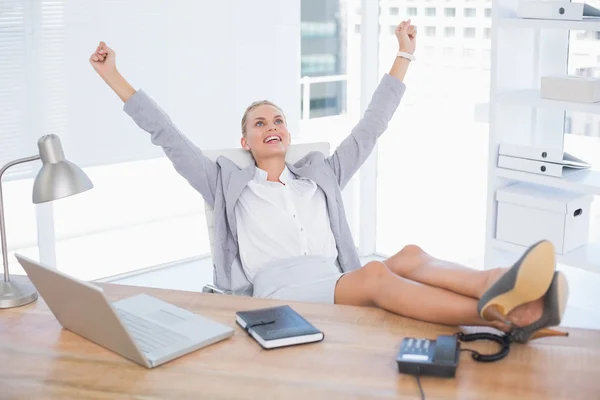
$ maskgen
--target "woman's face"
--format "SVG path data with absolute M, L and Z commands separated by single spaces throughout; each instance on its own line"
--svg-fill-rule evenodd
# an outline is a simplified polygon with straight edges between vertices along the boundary
M 255 160 L 277 156 L 285 156 L 290 143 L 290 134 L 287 129 L 285 118 L 280 110 L 273 106 L 264 104 L 257 107 L 249 112 L 246 124 L 246 134 L 241 140 L 242 147 L 251 152 Z

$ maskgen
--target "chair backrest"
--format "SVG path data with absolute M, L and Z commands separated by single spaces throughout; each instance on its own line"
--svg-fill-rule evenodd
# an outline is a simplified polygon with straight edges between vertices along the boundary
M 254 163 L 254 160 L 249 151 L 241 148 L 234 148 L 232 149 L 206 150 L 202 153 L 210 159 L 214 161 L 221 156 L 228 158 L 241 168 L 245 168 Z M 312 143 L 305 143 L 290 145 L 285 159 L 288 163 L 293 164 L 302 158 L 307 154 L 313 151 L 318 151 L 322 153 L 326 156 L 329 156 L 330 150 L 330 144 L 326 142 L 316 142 Z M 205 213 L 209 239 L 210 243 L 211 255 L 214 256 L 215 252 L 214 214 L 213 209 L 209 204 L 205 202 Z M 237 277 L 232 276 L 232 281 L 237 282 Z

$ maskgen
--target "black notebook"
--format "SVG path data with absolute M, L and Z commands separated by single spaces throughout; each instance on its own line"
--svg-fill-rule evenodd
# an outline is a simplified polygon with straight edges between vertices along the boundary
M 324 339 L 324 334 L 307 321 L 290 307 L 286 305 L 269 308 L 237 312 L 236 322 L 265 349 L 269 349 L 300 344 L 317 342 Z

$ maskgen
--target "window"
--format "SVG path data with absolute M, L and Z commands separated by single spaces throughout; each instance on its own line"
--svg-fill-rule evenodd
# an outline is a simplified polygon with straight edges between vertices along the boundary
M 467 59 L 471 59 L 475 58 L 476 54 L 476 50 L 474 49 L 468 48 L 464 48 L 463 51 L 463 57 Z
M 25 145 L 25 132 L 31 129 L 29 119 L 22 117 L 31 107 L 33 99 L 25 93 L 28 77 L 26 72 L 27 68 L 27 35 L 28 27 L 26 23 L 25 8 L 21 2 L 14 2 L 0 7 L 0 46 L 3 60 L 0 64 L 0 103 L 2 107 L 0 122 L 0 166 L 19 157 L 21 148 Z M 11 175 L 17 175 L 20 166 L 16 166 L 6 171 L 5 179 Z M 31 164 L 23 164 L 20 172 L 31 171 Z
M 486 221 L 486 203 L 480 200 L 487 195 L 487 156 L 489 149 L 487 124 L 475 120 L 473 111 L 476 105 L 489 102 L 490 60 L 489 43 L 463 39 L 463 27 L 487 26 L 483 23 L 483 8 L 492 6 L 483 0 L 467 2 L 437 0 L 432 2 L 398 3 L 410 6 L 424 5 L 419 12 L 420 22 L 418 28 L 425 38 L 420 59 L 427 67 L 412 70 L 406 79 L 414 91 L 403 99 L 404 112 L 390 120 L 388 132 L 403 128 L 409 135 L 383 135 L 378 143 L 376 252 L 387 255 L 395 254 L 403 245 L 411 243 L 422 245 L 428 253 L 456 261 L 466 261 L 467 265 L 480 266 L 478 259 L 483 253 Z M 409 166 L 431 158 L 444 168 L 419 168 L 398 176 L 399 165 Z M 439 192 L 451 193 L 457 190 L 457 181 L 468 182 L 468 196 L 439 196 Z M 463 18 L 464 7 L 479 8 L 476 18 Z M 388 59 L 389 46 L 380 46 L 380 60 Z M 436 17 L 426 17 L 427 7 L 436 7 Z M 459 237 L 454 233 L 459 225 L 466 236 Z M 390 67 L 384 62 L 380 62 L 380 71 Z M 407 190 L 417 195 L 406 196 Z M 465 219 L 464 213 L 475 216 Z M 427 220 L 434 221 L 435 230 Z M 436 28 L 435 37 L 427 35 L 432 33 Z M 381 29 L 387 31 L 387 22 Z
M 473 27 L 468 27 L 463 29 L 463 34 L 464 38 L 475 38 L 476 34 L 476 29 Z
M 31 130 L 30 124 L 33 118 L 26 118 L 35 99 L 27 95 L 27 82 L 30 78 L 27 74 L 27 24 L 26 11 L 23 2 L 9 2 L 0 6 L 0 48 L 2 48 L 2 60 L 0 64 L 0 103 L 2 107 L 0 114 L 0 166 L 15 159 L 23 156 L 22 152 L 25 148 L 33 154 L 36 149 L 33 145 L 37 138 L 30 138 L 26 132 Z M 21 165 L 25 168 L 19 170 L 19 166 L 13 167 L 3 175 L 4 207 L 7 214 L 6 227 L 10 274 L 25 274 L 13 255 L 14 251 L 38 259 L 38 250 L 36 244 L 36 209 L 31 200 L 33 178 L 7 181 L 7 178 L 18 178 L 19 174 L 31 171 L 31 163 Z
M 430 37 L 434 37 L 436 34 L 436 27 L 432 26 L 428 26 L 426 27 L 425 28 L 425 32 L 426 36 Z
M 492 15 L 492 9 L 490 8 L 485 8 L 484 11 L 484 16 L 488 18 L 490 18 Z
M 334 54 L 303 54 L 301 57 L 301 72 L 302 76 L 309 75 L 324 75 L 333 74 L 337 72 L 336 65 L 336 58 Z
M 456 49 L 451 47 L 447 47 L 443 48 L 442 54 L 445 60 L 450 59 L 454 57 L 456 53 Z
M 426 8 L 425 9 L 425 16 L 435 16 L 436 14 L 436 8 L 434 7 L 428 7 Z
M 569 55 L 569 64 L 573 63 L 574 64 L 582 66 L 576 69 L 575 73 L 580 76 L 588 76 L 590 68 L 588 65 L 591 61 L 591 54 L 587 53 L 582 53 L 574 52 Z M 584 49 L 579 49 L 582 50 Z
M 122 111 L 113 108 L 114 103 L 96 91 L 94 108 L 82 103 L 81 93 L 93 91 L 99 77 L 78 68 L 71 68 L 68 60 L 79 59 L 88 45 L 77 39 L 98 37 L 99 33 L 90 19 L 101 18 L 111 24 L 111 33 L 131 46 L 127 51 L 133 62 L 121 60 L 121 66 L 147 86 L 149 94 L 167 109 L 181 109 L 188 117 L 178 118 L 178 126 L 194 140 L 186 122 L 194 118 L 184 104 L 190 99 L 184 94 L 168 100 L 166 84 L 153 84 L 151 76 L 159 74 L 164 82 L 172 80 L 178 87 L 182 82 L 163 59 L 141 68 L 136 66 L 149 48 L 145 43 L 153 43 L 154 49 L 161 53 L 167 51 L 169 42 L 154 28 L 166 10 L 166 3 L 144 4 L 144 13 L 130 1 L 117 5 L 108 1 L 92 1 L 82 8 L 69 1 L 14 1 L 0 2 L 0 47 L 3 51 L 0 63 L 0 104 L 4 104 L 0 117 L 0 163 L 13 159 L 12 146 L 16 144 L 22 156 L 37 153 L 36 140 L 44 133 L 55 133 L 59 135 L 68 159 L 82 167 L 94 184 L 94 189 L 81 194 L 53 202 L 55 238 L 40 238 L 44 245 L 56 246 L 56 267 L 63 272 L 84 280 L 100 278 L 196 256 L 210 251 L 203 210 L 197 194 L 174 170 L 171 163 L 144 137 L 124 119 Z M 10 249 L 38 259 L 36 237 L 28 235 L 31 227 L 35 233 L 36 212 L 31 202 L 31 179 L 7 181 L 6 202 L 8 215 L 18 221 L 16 230 L 9 219 L 7 229 Z M 200 28 L 196 27 L 180 35 L 173 31 L 171 39 L 187 48 Z M 102 127 L 91 126 L 88 122 L 98 115 L 92 108 L 102 109 Z M 8 124 L 17 126 L 17 138 L 25 142 L 13 144 L 9 140 L 14 130 Z M 185 68 L 186 80 L 195 85 L 200 79 Z M 184 7 L 178 7 L 172 12 L 172 17 L 185 19 Z M 28 113 L 35 108 L 36 127 L 30 127 Z M 104 145 L 122 139 L 119 146 L 110 148 Z M 14 91 L 12 101 L 7 108 L 6 95 Z M 179 59 L 182 53 L 172 52 L 173 60 Z M 78 82 L 78 90 L 72 90 L 71 81 Z M 39 62 L 20 63 L 35 57 Z M 101 132 L 104 144 L 95 141 Z M 122 24 L 126 20 L 131 23 L 127 28 Z M 27 85 L 27 81 L 35 81 L 35 85 Z M 223 93 L 230 91 L 225 84 Z M 84 73 L 89 79 L 81 79 Z
M 336 34 L 336 25 L 334 21 L 321 22 L 305 21 L 301 21 L 301 36 L 306 38 L 315 37 L 334 37 Z
M 345 81 L 333 82 L 305 83 L 302 85 L 301 104 L 301 110 L 303 121 L 319 118 L 337 116 L 346 111 L 346 101 L 345 94 L 347 86 Z M 304 100 L 305 90 L 308 90 L 308 105 Z M 316 74 L 318 77 L 322 74 Z M 303 128 L 302 134 L 305 133 Z M 319 125 L 316 125 L 318 130 Z M 303 108 L 307 106 L 306 110 Z
M 587 40 L 596 41 L 600 39 L 600 32 L 596 31 L 578 31 L 575 35 L 577 39 L 582 40 Z
M 491 28 L 486 28 L 488 27 L 484 28 L 484 38 L 486 39 L 490 39 L 491 37 Z
M 424 50 L 423 55 L 424 53 L 425 58 L 430 59 L 434 57 L 435 57 L 436 52 L 436 48 L 432 46 L 425 46 L 423 50 Z
M 409 7 L 408 6 L 407 11 L 408 16 L 417 16 L 417 8 L 415 7 Z
M 474 8 L 465 8 L 464 11 L 464 16 L 467 17 L 476 17 L 476 9 Z
M 600 77 L 600 70 L 598 66 L 600 63 L 600 36 L 597 31 L 573 31 L 569 37 L 568 50 L 568 61 L 567 74 L 585 77 Z M 566 114 L 564 131 L 569 134 L 600 137 L 600 132 L 595 127 L 600 124 L 600 116 L 597 115 L 567 111 Z M 591 143 L 600 143 L 595 140 Z M 579 152 L 576 148 L 570 149 Z
M 310 104 L 311 110 L 317 109 L 330 108 L 336 108 L 338 105 L 338 98 L 339 97 L 336 96 L 332 97 L 328 97 L 313 99 L 311 99 Z
M 390 7 L 389 10 L 389 14 L 392 16 L 398 16 L 399 14 L 399 8 L 397 7 Z
M 482 71 L 486 71 L 488 74 L 491 67 L 491 50 L 489 49 L 484 49 L 482 50 L 481 51 L 481 58 L 480 56 L 481 64 L 481 69 Z

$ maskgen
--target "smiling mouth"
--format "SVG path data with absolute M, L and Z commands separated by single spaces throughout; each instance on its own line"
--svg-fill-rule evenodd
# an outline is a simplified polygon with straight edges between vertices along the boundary
M 263 140 L 263 143 L 271 144 L 274 143 L 278 143 L 282 141 L 282 140 L 281 136 L 277 135 L 270 135 Z

